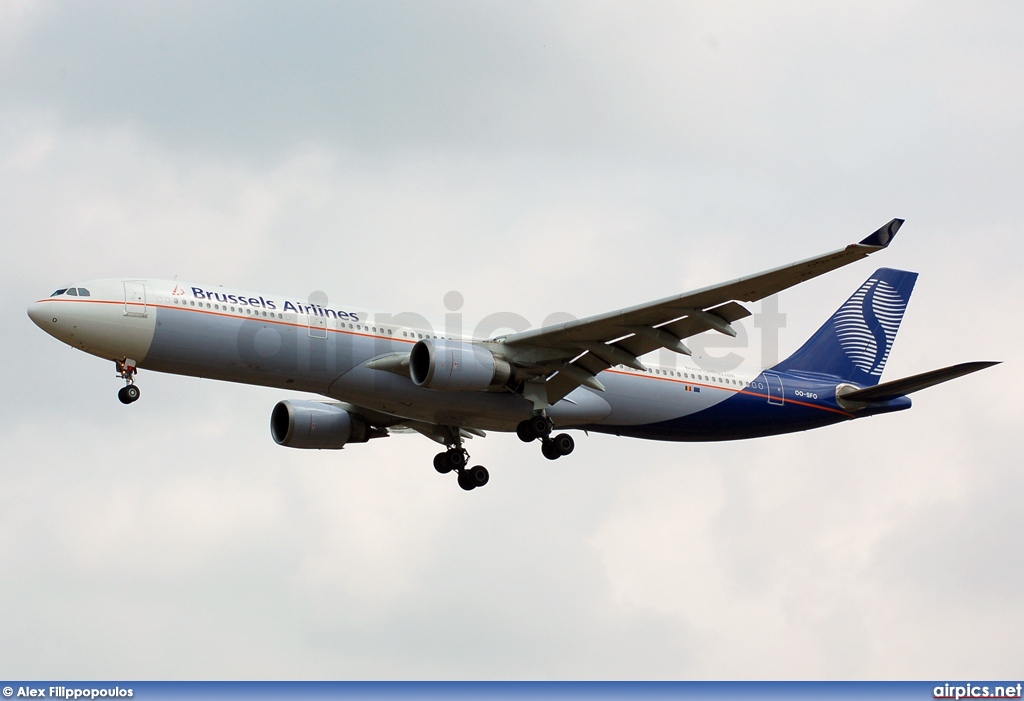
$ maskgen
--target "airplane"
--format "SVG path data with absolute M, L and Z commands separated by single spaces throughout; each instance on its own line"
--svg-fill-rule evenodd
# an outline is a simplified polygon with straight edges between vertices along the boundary
M 887 248 L 904 221 L 895 218 L 859 242 L 825 254 L 724 283 L 582 319 L 481 339 L 452 336 L 360 308 L 297 301 L 295 297 L 152 279 L 102 279 L 62 287 L 28 307 L 28 316 L 43 330 L 68 345 L 115 363 L 121 403 L 139 400 L 138 368 L 323 395 L 322 400 L 284 399 L 272 408 L 270 426 L 273 441 L 282 446 L 306 449 L 337 449 L 398 433 L 417 432 L 446 447 L 432 461 L 439 474 L 456 473 L 459 486 L 468 491 L 488 484 L 489 470 L 471 462 L 463 440 L 491 432 L 515 432 L 523 442 L 540 441 L 542 454 L 553 461 L 574 451 L 573 436 L 553 429 L 588 431 L 662 441 L 719 441 L 783 434 L 910 408 L 909 394 L 997 364 L 991 361 L 962 363 L 879 384 L 918 273 L 878 268 L 807 342 L 786 359 L 757 373 L 714 372 L 693 363 L 685 339 L 708 331 L 736 336 L 735 322 L 751 315 L 741 302 L 754 302 Z M 676 353 L 684 363 L 670 368 L 645 365 L 640 358 L 660 348 Z

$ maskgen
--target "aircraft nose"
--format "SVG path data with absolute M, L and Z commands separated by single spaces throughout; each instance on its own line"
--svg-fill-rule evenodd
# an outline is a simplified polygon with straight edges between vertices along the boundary
M 46 325 L 49 320 L 46 315 L 46 311 L 42 303 L 36 302 L 28 307 L 28 315 L 35 324 L 41 328 L 46 329 Z

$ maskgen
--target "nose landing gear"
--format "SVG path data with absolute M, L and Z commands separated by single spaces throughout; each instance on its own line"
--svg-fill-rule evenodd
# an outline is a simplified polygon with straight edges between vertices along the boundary
M 138 400 L 141 394 L 140 390 L 134 383 L 134 377 L 137 372 L 137 368 L 134 360 L 126 358 L 115 362 L 117 370 L 117 376 L 125 381 L 126 385 L 119 390 L 117 395 L 122 404 L 130 404 Z

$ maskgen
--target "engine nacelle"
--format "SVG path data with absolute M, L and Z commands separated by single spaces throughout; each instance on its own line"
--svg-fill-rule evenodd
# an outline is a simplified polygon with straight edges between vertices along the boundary
M 513 377 L 513 369 L 509 362 L 494 355 L 491 351 L 477 344 L 444 339 L 425 339 L 417 342 L 411 351 L 409 369 L 411 379 L 416 385 L 432 389 L 455 391 L 483 391 L 500 389 Z
M 306 449 L 340 449 L 347 443 L 357 443 L 366 442 L 371 436 L 371 428 L 366 421 L 335 404 L 315 401 L 301 401 L 285 400 L 278 403 L 273 409 L 271 419 L 271 434 L 277 444 L 288 447 Z

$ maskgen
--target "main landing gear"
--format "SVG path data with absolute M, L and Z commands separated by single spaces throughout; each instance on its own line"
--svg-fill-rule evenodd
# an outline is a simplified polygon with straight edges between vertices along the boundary
M 469 491 L 487 484 L 489 480 L 489 472 L 484 466 L 467 467 L 469 460 L 468 452 L 461 445 L 461 440 L 457 440 L 446 451 L 436 455 L 433 461 L 434 467 L 440 474 L 446 474 L 453 471 L 457 473 L 458 484 L 464 490 Z
M 433 464 L 436 471 L 442 474 L 456 472 L 459 486 L 464 490 L 469 491 L 487 484 L 489 480 L 489 471 L 481 465 L 469 467 L 469 454 L 462 445 L 462 435 L 458 428 L 448 427 L 445 432 L 447 449 L 434 457 Z M 567 432 L 551 436 L 553 425 L 550 419 L 542 414 L 536 414 L 518 424 L 517 435 L 524 442 L 541 441 L 541 452 L 548 460 L 554 460 L 573 452 L 575 446 L 573 438 Z
M 138 400 L 141 394 L 140 390 L 134 383 L 134 377 L 137 372 L 137 368 L 134 361 L 130 359 L 123 359 L 125 360 L 115 361 L 118 376 L 126 381 L 126 385 L 119 390 L 117 395 L 122 404 L 130 404 Z
M 551 437 L 553 425 L 549 418 L 541 414 L 536 414 L 518 424 L 517 429 L 517 436 L 524 442 L 528 443 L 538 439 L 542 441 L 541 452 L 548 460 L 554 460 L 571 453 L 574 449 L 574 440 L 569 434 L 563 433 Z

